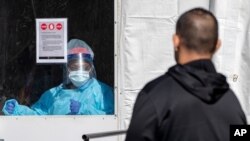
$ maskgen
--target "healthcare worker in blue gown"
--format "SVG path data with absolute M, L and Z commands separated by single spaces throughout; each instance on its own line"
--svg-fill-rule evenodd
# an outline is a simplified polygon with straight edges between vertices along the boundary
M 45 92 L 35 104 L 30 107 L 23 105 L 18 104 L 17 100 L 11 99 L 6 101 L 2 111 L 3 111 L 5 115 L 99 115 L 114 114 L 114 96 L 113 89 L 107 85 L 97 80 L 96 77 L 95 69 L 93 65 L 94 54 L 90 47 L 83 41 L 78 39 L 71 39 L 68 44 L 68 61 L 66 65 L 67 74 L 65 82 L 56 87 L 50 89 Z

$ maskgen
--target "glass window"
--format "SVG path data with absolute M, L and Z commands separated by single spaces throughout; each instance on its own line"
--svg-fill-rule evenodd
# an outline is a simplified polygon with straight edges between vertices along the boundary
M 69 1 L 71 0 L 54 0 L 56 1 L 46 0 L 41 1 L 35 0 L 19 0 L 14 2 L 10 1 L 1 2 L 0 7 L 0 60 L 0 100 L 1 98 L 0 108 L 3 108 L 5 100 L 12 99 L 16 99 L 18 103 L 30 107 L 39 100 L 44 92 L 63 83 L 63 82 L 68 75 L 64 64 L 45 64 L 47 65 L 36 64 L 36 55 L 35 18 L 68 18 L 68 40 L 76 38 L 85 41 L 92 49 L 94 53 L 94 59 L 93 63 L 95 67 L 96 75 L 96 79 L 114 88 L 114 0 L 108 0 L 105 1 L 99 0 Z M 38 104 L 44 108 L 48 108 L 47 105 Z M 50 100 L 50 102 L 56 101 L 56 98 Z M 92 106 L 88 106 L 88 110 L 94 107 Z M 95 114 L 86 112 L 85 114 Z M 2 111 L 0 115 L 4 115 Z M 103 105 L 99 105 L 100 108 Z

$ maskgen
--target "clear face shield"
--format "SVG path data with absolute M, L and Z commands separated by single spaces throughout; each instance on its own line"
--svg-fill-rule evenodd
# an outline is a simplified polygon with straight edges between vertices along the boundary
M 87 81 L 94 77 L 95 79 L 96 77 L 95 69 L 94 67 L 92 59 L 90 55 L 91 54 L 78 53 L 80 54 L 69 54 L 68 57 L 68 61 L 66 66 L 67 66 L 68 77 L 73 84 L 74 86 L 79 87 L 83 86 Z

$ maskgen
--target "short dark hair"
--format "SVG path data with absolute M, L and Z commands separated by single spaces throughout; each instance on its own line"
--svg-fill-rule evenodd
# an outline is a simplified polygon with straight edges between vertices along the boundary
M 216 17 L 209 11 L 202 8 L 194 8 L 182 14 L 179 18 L 177 22 L 176 29 L 176 33 L 181 39 L 181 43 L 183 43 L 187 49 L 193 50 L 199 53 L 212 53 L 216 50 L 216 46 L 218 38 L 218 23 Z

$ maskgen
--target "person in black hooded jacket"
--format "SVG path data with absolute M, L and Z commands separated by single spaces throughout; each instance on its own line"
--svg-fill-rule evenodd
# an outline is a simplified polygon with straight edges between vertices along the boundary
M 201 8 L 194 8 L 182 14 L 177 22 L 175 35 L 173 35 L 173 41 L 175 53 L 175 57 L 177 64 L 169 69 L 167 73 L 150 82 L 142 89 L 137 98 L 134 107 L 132 117 L 126 136 L 126 141 L 229 141 L 230 125 L 237 124 L 247 124 L 245 115 L 237 98 L 231 89 L 230 89 L 225 77 L 221 74 L 217 73 L 211 59 L 216 50 L 220 47 L 220 41 L 218 38 L 218 23 L 214 15 L 210 12 Z

